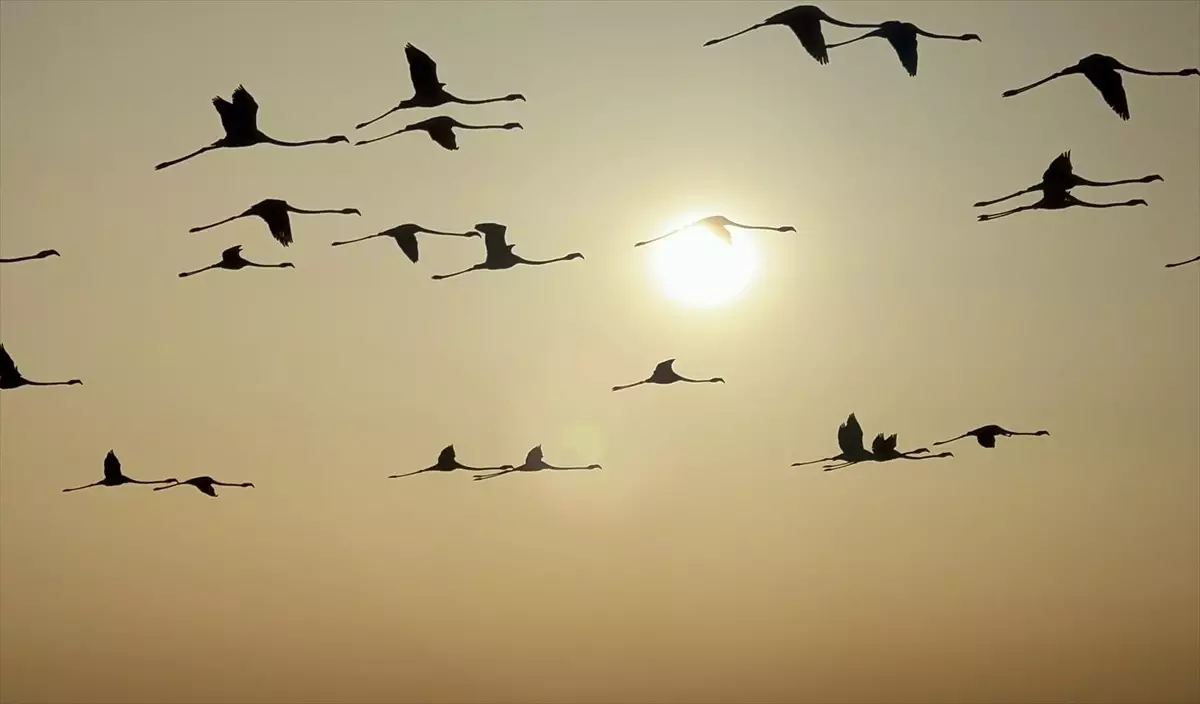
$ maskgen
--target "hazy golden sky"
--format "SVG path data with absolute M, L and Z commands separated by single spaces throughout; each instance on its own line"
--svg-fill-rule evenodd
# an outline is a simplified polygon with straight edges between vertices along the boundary
M 2 268 L 0 339 L 31 379 L 83 378 L 83 387 L 3 391 L 0 415 L 0 700 L 30 702 L 1188 702 L 1200 697 L 1200 269 L 1162 267 L 1200 252 L 1200 80 L 1126 76 L 1133 120 L 1122 123 L 1078 75 L 1007 101 L 1000 94 L 1099 51 L 1139 68 L 1170 71 L 1200 64 L 1200 2 L 821 2 L 829 14 L 852 23 L 905 18 L 934 33 L 980 33 L 983 43 L 922 40 L 920 76 L 908 78 L 884 40 L 858 42 L 818 66 L 784 28 L 767 28 L 713 48 L 700 46 L 789 6 L 776 2 L 156 3 L 4 2 L 0 7 L 0 257 L 55 247 L 63 257 Z M 371 137 L 435 113 L 474 123 L 521 121 L 524 132 L 463 133 L 453 154 L 414 134 L 373 145 L 222 150 L 158 173 L 152 167 L 222 135 L 210 98 L 244 84 L 258 99 L 263 130 L 296 141 L 347 132 L 409 94 L 404 42 L 431 53 L 451 91 L 470 98 L 524 92 L 529 102 L 402 112 L 361 133 Z M 631 248 L 692 211 L 799 229 L 799 233 L 738 233 L 759 253 L 758 273 L 741 297 L 720 307 L 684 307 L 663 296 L 648 248 Z M 788 464 L 836 453 L 835 429 L 849 412 L 912 448 L 987 423 L 1053 432 L 1049 438 L 1003 440 L 995 451 L 961 443 L 950 460 L 863 466 L 831 474 Z M 1055 154 L 1070 149 L 1079 174 L 1101 180 L 1163 174 L 1166 182 L 1078 192 L 1094 202 L 1144 197 L 1151 207 L 1031 213 L 981 225 L 971 204 L 1033 184 Z M 407 222 L 456 231 L 489 220 L 506 223 L 517 252 L 536 259 L 583 250 L 586 261 L 430 281 L 479 260 L 479 242 L 427 240 L 415 267 L 388 241 L 332 249 L 328 244 Z M 478 483 L 461 474 L 384 479 L 428 464 L 451 442 L 465 463 L 518 463 L 535 443 L 557 464 L 604 463 L 603 472 L 519 475 Z M 110 447 L 134 478 L 202 475 L 258 485 L 210 499 L 190 489 L 104 488 L 63 495 L 59 489 L 97 480 Z M 294 246 L 281 249 L 258 220 L 187 233 L 271 196 L 304 208 L 361 208 L 363 217 L 296 217 Z M 240 242 L 256 262 L 294 261 L 297 269 L 177 276 Z M 682 373 L 729 382 L 611 391 L 671 356 Z M 860 34 L 830 26 L 829 42 Z

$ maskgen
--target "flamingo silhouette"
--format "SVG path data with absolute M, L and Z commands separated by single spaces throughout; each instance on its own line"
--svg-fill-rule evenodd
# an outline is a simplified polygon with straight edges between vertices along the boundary
M 66 381 L 43 382 L 26 380 L 21 374 L 13 359 L 5 349 L 3 344 L 0 344 L 0 389 L 13 389 L 26 386 L 82 385 L 82 381 L 78 379 L 73 379 Z
M 104 461 L 104 478 L 97 482 L 77 487 L 63 489 L 62 492 L 70 492 L 98 486 L 116 487 L 126 484 L 159 484 L 174 483 L 178 481 L 175 477 L 161 480 L 145 481 L 132 479 L 122 473 L 120 461 L 111 449 L 107 454 Z
M 1030 205 L 1022 206 L 999 213 L 979 215 L 978 220 L 982 222 L 996 219 L 1024 211 L 1037 209 L 1052 210 L 1059 210 L 1075 206 L 1093 208 L 1103 208 L 1120 207 L 1141 205 L 1146 206 L 1147 202 L 1141 199 L 1136 199 L 1120 202 L 1098 204 L 1082 201 L 1065 191 L 1051 190 L 1046 190 L 1039 201 Z
M 239 148 L 262 144 L 269 144 L 286 147 L 298 147 L 319 144 L 350 142 L 346 136 L 337 135 L 326 138 L 297 142 L 282 141 L 269 136 L 260 131 L 257 125 L 258 104 L 251 95 L 242 85 L 233 91 L 231 103 L 218 95 L 211 100 L 220 116 L 225 133 L 222 138 L 185 156 L 158 164 L 155 169 L 160 170 L 185 161 L 211 150 L 222 148 Z
M 926 32 L 910 22 L 885 21 L 875 29 L 854 39 L 827 45 L 829 49 L 847 45 L 867 38 L 876 37 L 884 38 L 891 44 L 901 63 L 910 76 L 916 77 L 918 68 L 918 35 L 929 38 L 965 41 L 973 40 L 982 41 L 978 34 L 943 35 Z
M 443 275 L 433 275 L 431 279 L 438 280 L 446 279 L 477 270 L 499 270 L 508 269 L 518 265 L 541 265 L 584 258 L 583 254 L 575 252 L 557 258 L 546 260 L 527 260 L 512 252 L 515 246 L 506 242 L 507 226 L 497 223 L 478 223 L 473 228 L 483 234 L 486 251 L 485 261 L 463 270 Z
M 802 462 L 792 463 L 793 467 L 803 466 L 827 462 L 845 462 L 843 466 L 873 460 L 873 455 L 863 447 L 863 431 L 854 413 L 850 413 L 845 421 L 839 427 L 837 433 L 837 439 L 840 451 L 837 455 L 820 459 Z
M 219 226 L 241 218 L 250 217 L 259 217 L 266 223 L 273 238 L 287 248 L 293 241 L 289 212 L 300 214 L 327 214 L 362 215 L 359 210 L 352 208 L 316 210 L 297 209 L 281 199 L 263 199 L 240 214 L 210 224 L 189 229 L 189 233 L 195 233 Z
M 782 226 L 778 227 L 745 225 L 732 221 L 722 215 L 713 215 L 701 219 L 667 233 L 651 239 L 635 243 L 635 247 L 641 246 L 655 242 L 675 234 L 697 227 L 703 228 L 715 234 L 727 243 L 732 244 L 733 237 L 729 227 L 734 227 L 747 230 L 764 230 L 780 232 L 796 232 L 796 228 L 789 226 Z
M 476 475 L 471 478 L 476 481 L 493 478 L 514 472 L 534 472 L 546 470 L 556 470 L 561 471 L 602 469 L 601 465 L 595 464 L 584 466 L 555 466 L 544 462 L 542 446 L 538 445 L 529 451 L 522 465 L 515 467 L 510 466 L 500 471 L 485 475 Z
M 480 233 L 473 231 L 464 233 L 446 232 L 429 229 L 413 223 L 405 223 L 375 234 L 347 241 L 332 242 L 330 246 L 340 246 L 359 242 L 378 237 L 391 237 L 412 263 L 417 263 L 419 258 L 419 252 L 417 234 L 426 234 L 440 236 L 465 237 L 481 237 Z
M 1200 262 L 1200 256 L 1197 256 L 1190 259 L 1165 265 L 1166 268 L 1172 268 L 1177 267 L 1191 263 Z
M 990 424 L 975 429 L 953 438 L 933 443 L 934 446 L 944 445 L 968 437 L 975 437 L 981 447 L 994 449 L 997 436 L 1009 437 L 1016 436 L 1048 436 L 1049 432 L 1045 430 L 1040 430 L 1033 432 L 1025 432 L 1011 431 L 994 424 Z
M 898 459 L 915 460 L 923 460 L 940 458 L 953 457 L 953 453 L 949 452 L 930 454 L 928 448 L 921 448 L 906 452 L 897 451 L 897 435 L 893 434 L 886 437 L 882 434 L 877 434 L 872 444 L 870 460 L 876 462 L 884 462 Z M 840 465 L 828 466 L 823 467 L 823 471 L 830 471 L 843 468 L 858 463 L 849 461 Z
M 154 488 L 153 491 L 159 491 L 176 487 L 190 485 L 195 487 L 202 493 L 212 497 L 217 497 L 218 495 L 214 487 L 219 486 L 247 488 L 254 488 L 254 484 L 249 482 L 241 483 L 226 483 L 218 481 L 209 476 L 198 476 L 176 483 Z
M 447 150 L 458 150 L 458 146 L 454 128 L 477 130 L 498 129 L 510 130 L 515 129 L 523 129 L 522 125 L 514 122 L 497 125 L 466 125 L 449 116 L 436 116 L 406 126 L 400 129 L 379 137 L 356 142 L 354 146 L 359 146 L 374 143 L 405 132 L 414 131 L 425 131 L 432 140 Z
M 673 364 L 676 360 L 672 358 L 657 364 L 651 376 L 641 381 L 625 385 L 612 386 L 613 392 L 631 388 L 645 384 L 658 384 L 662 385 L 680 382 L 693 383 L 725 383 L 724 378 L 716 377 L 708 379 L 697 379 L 685 378 L 674 371 Z
M 808 53 L 820 64 L 829 64 L 829 58 L 820 23 L 823 21 L 833 25 L 849 28 L 875 28 L 880 24 L 857 24 L 840 21 L 829 16 L 819 8 L 813 5 L 799 5 L 780 12 L 753 26 L 730 35 L 705 42 L 703 46 L 711 46 L 728 40 L 759 28 L 775 25 L 786 26 L 792 31 Z
M 190 276 L 209 270 L 218 268 L 236 271 L 247 267 L 268 268 L 294 268 L 294 264 L 287 262 L 275 264 L 261 264 L 248 261 L 241 256 L 242 245 L 234 245 L 222 251 L 221 261 L 194 271 L 180 273 L 178 277 L 182 278 Z
M 1010 97 L 1018 95 L 1060 77 L 1078 74 L 1084 75 L 1100 93 L 1112 110 L 1124 120 L 1130 120 L 1130 112 L 1122 79 L 1118 71 L 1151 76 L 1177 76 L 1200 75 L 1200 69 L 1190 68 L 1174 71 L 1149 71 L 1137 69 L 1126 66 L 1113 57 L 1099 54 L 1091 54 L 1074 65 L 1057 72 L 1043 79 L 1023 87 L 1005 91 L 1001 97 Z
M 1044 172 L 1041 182 L 999 199 L 974 203 L 974 207 L 984 207 L 996 204 L 1027 193 L 1038 191 L 1066 191 L 1078 186 L 1104 187 L 1136 183 L 1147 183 L 1164 180 L 1162 176 L 1154 174 L 1134 179 L 1127 179 L 1109 182 L 1094 181 L 1081 177 L 1074 173 L 1071 158 L 1071 151 L 1066 151 L 1055 158 Z
M 452 444 L 447 446 L 440 452 L 436 463 L 426 468 L 402 474 L 391 475 L 387 478 L 402 478 L 428 472 L 448 472 L 456 470 L 475 471 L 492 471 L 513 469 L 512 465 L 506 464 L 495 467 L 474 467 L 466 466 L 457 461 L 454 445 Z
M 461 99 L 445 90 L 445 84 L 440 81 L 437 74 L 437 64 L 428 54 L 408 42 L 404 48 L 414 92 L 413 97 L 403 100 L 395 106 L 372 120 L 356 125 L 356 129 L 361 129 L 378 121 L 399 110 L 418 107 L 431 108 L 453 103 L 471 105 L 510 101 L 526 101 L 523 95 L 515 93 L 501 97 L 478 100 Z
M 46 258 L 52 256 L 60 256 L 56 250 L 52 249 L 39 251 L 37 254 L 24 256 L 13 258 L 0 258 L 0 263 L 13 263 Z

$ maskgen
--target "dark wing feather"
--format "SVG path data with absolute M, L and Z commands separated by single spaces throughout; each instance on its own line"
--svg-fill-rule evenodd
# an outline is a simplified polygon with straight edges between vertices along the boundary
M 436 128 L 428 130 L 429 135 L 434 141 L 447 150 L 458 150 L 456 136 L 451 127 L 444 128 Z
M 241 84 L 234 91 L 232 95 L 233 105 L 237 110 L 238 113 L 252 124 L 255 123 L 259 106 L 250 93 Z
M 885 35 L 895 51 L 901 63 L 910 76 L 916 76 L 918 67 L 918 39 L 915 31 L 896 31 Z
M 445 465 L 454 464 L 456 461 L 456 455 L 454 446 L 452 444 L 445 447 L 439 454 L 437 465 Z
M 121 468 L 121 464 L 114 451 L 110 450 L 107 454 L 104 461 L 104 475 L 106 479 L 116 479 L 122 477 Z
M 217 497 L 217 493 L 214 486 L 209 478 L 209 481 L 202 481 L 192 480 L 187 483 L 190 483 L 203 493 L 211 497 Z
M 236 261 L 240 259 L 240 253 L 243 245 L 234 245 L 222 251 L 222 261 Z
M 437 94 L 444 85 L 438 80 L 436 62 L 426 53 L 410 43 L 405 46 L 405 52 L 409 68 L 410 77 L 416 95 L 426 95 Z
M 672 358 L 659 363 L 654 370 L 653 376 L 657 376 L 664 375 L 668 376 L 675 375 L 673 368 L 673 364 L 676 360 Z
M 860 453 L 864 450 L 863 443 L 863 431 L 855 416 L 852 412 L 838 430 L 838 444 L 843 453 Z
M 525 465 L 533 465 L 543 463 L 543 452 L 542 447 L 539 445 L 531 449 L 528 453 L 525 459 Z
M 1123 85 L 1123 81 L 1119 73 L 1112 69 L 1106 69 L 1102 71 L 1093 71 L 1084 74 L 1099 91 L 1107 104 L 1124 120 L 1130 120 L 1130 115 L 1126 95 Z
M 994 448 L 996 441 L 996 435 L 984 433 L 976 435 L 978 441 L 981 446 L 985 448 Z
M 819 20 L 806 20 L 789 23 L 788 26 L 809 54 L 820 64 L 828 64 L 829 60 L 826 44 Z
M 416 235 L 412 233 L 400 233 L 392 235 L 396 243 L 407 257 L 413 263 L 417 263 L 419 258 L 419 252 L 418 241 Z
M 0 344 L 0 378 L 19 377 L 19 371 L 14 361 L 4 348 L 3 344 Z
M 1069 182 L 1070 178 L 1073 174 L 1073 166 L 1071 161 L 1070 150 L 1061 154 L 1053 160 L 1044 172 L 1042 179 L 1044 183 L 1065 184 Z
M 285 210 L 273 210 L 266 213 L 260 213 L 260 217 L 266 222 L 273 237 L 285 247 L 289 246 L 293 241 L 293 237 L 291 227 L 289 213 Z
M 881 457 L 887 454 L 888 442 L 884 435 L 880 432 L 873 440 L 871 448 L 871 452 L 878 457 Z
M 506 241 L 506 229 L 494 229 L 484 233 L 485 246 L 488 253 L 494 253 L 493 256 L 502 255 L 508 250 L 508 245 Z

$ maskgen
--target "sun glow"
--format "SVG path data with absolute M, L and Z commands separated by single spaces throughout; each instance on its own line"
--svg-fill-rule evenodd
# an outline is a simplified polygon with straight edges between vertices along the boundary
M 734 230 L 732 246 L 712 231 L 704 227 L 692 227 L 652 244 L 651 267 L 665 294 L 670 298 L 684 305 L 695 307 L 710 307 L 731 301 L 743 291 L 753 277 L 757 267 L 755 252 L 749 233 Z M 692 217 L 684 223 L 697 219 Z

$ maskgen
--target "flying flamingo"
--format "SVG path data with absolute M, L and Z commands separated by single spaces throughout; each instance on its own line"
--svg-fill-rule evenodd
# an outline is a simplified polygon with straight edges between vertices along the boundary
M 837 26 L 851 28 L 875 28 L 880 24 L 856 24 L 843 22 L 830 17 L 819 8 L 812 5 L 799 5 L 780 12 L 753 26 L 730 35 L 705 42 L 704 46 L 715 45 L 756 29 L 768 26 L 779 25 L 788 27 L 795 35 L 809 54 L 820 64 L 829 64 L 829 58 L 820 23 L 823 21 Z
M 724 378 L 716 377 L 708 379 L 697 379 L 685 378 L 674 371 L 673 364 L 676 360 L 672 358 L 657 364 L 651 376 L 641 381 L 625 385 L 612 386 L 613 392 L 631 388 L 645 384 L 658 384 L 662 385 L 680 382 L 695 383 L 725 383 Z
M 183 157 L 158 164 L 155 169 L 160 170 L 187 160 L 214 149 L 247 147 L 259 144 L 269 144 L 286 147 L 297 147 L 310 145 L 349 142 L 347 136 L 337 135 L 328 138 L 296 142 L 288 142 L 275 139 L 261 132 L 257 125 L 257 117 L 258 105 L 251 95 L 243 86 L 239 85 L 232 95 L 232 103 L 219 96 L 214 97 L 212 101 L 221 119 L 225 134 L 222 138 Z
M 1200 256 L 1198 256 L 1190 259 L 1165 265 L 1166 268 L 1172 268 L 1200 261 Z
M 250 262 L 241 256 L 242 245 L 235 245 L 222 251 L 222 257 L 220 262 L 189 272 L 183 272 L 177 275 L 181 278 L 191 276 L 209 270 L 218 268 L 236 271 L 247 267 L 268 268 L 294 268 L 294 264 L 287 262 L 275 264 L 262 264 Z
M 896 21 L 886 21 L 875 29 L 854 39 L 827 45 L 831 49 L 872 37 L 883 37 L 891 44 L 901 63 L 910 76 L 916 77 L 918 68 L 918 35 L 929 38 L 965 41 L 973 40 L 982 41 L 978 34 L 943 35 L 926 32 L 912 23 Z
M 438 144 L 447 150 L 457 150 L 458 146 L 454 128 L 477 130 L 498 129 L 510 130 L 515 129 L 523 129 L 522 125 L 514 122 L 497 125 L 470 125 L 464 124 L 449 116 L 435 116 L 412 124 L 380 137 L 355 142 L 355 146 L 359 146 L 377 142 L 408 131 L 424 131 Z
M 242 218 L 255 216 L 261 218 L 267 225 L 272 236 L 285 247 L 289 246 L 293 241 L 289 212 L 300 214 L 328 214 L 361 215 L 359 210 L 352 208 L 316 210 L 297 209 L 281 199 L 265 199 L 250 207 L 242 213 L 208 225 L 190 228 L 188 232 L 197 233 Z
M 837 455 L 816 460 L 794 463 L 790 466 L 796 467 L 827 462 L 841 462 L 848 463 L 841 466 L 873 460 L 873 455 L 864 448 L 863 441 L 863 431 L 854 413 L 850 413 L 845 422 L 840 425 L 837 432 L 837 439 L 840 451 Z
M 677 229 L 649 240 L 635 243 L 635 247 L 641 246 L 655 242 L 675 234 L 697 227 L 704 228 L 718 236 L 727 243 L 732 244 L 733 237 L 729 227 L 734 227 L 747 230 L 765 230 L 779 232 L 796 232 L 796 228 L 789 226 L 782 226 L 778 227 L 745 225 L 732 221 L 722 215 L 713 215 L 701 219 Z
M 1148 205 L 1146 201 L 1140 199 L 1136 199 L 1120 202 L 1096 204 L 1083 201 L 1064 191 L 1052 190 L 1054 191 L 1044 191 L 1040 200 L 1030 205 L 1018 207 L 1001 213 L 978 215 L 978 220 L 982 222 L 997 219 L 1023 211 L 1037 209 L 1058 210 L 1076 206 L 1092 208 L 1105 208 L 1144 205 Z
M 472 105 L 509 101 L 526 101 L 523 95 L 515 93 L 501 97 L 478 100 L 461 99 L 445 90 L 445 84 L 438 79 L 436 62 L 427 54 L 410 43 L 405 45 L 405 53 L 409 68 L 409 72 L 414 91 L 413 97 L 404 100 L 374 119 L 357 125 L 355 129 L 361 129 L 399 110 L 417 107 L 431 108 L 453 103 Z
M 1127 179 L 1109 182 L 1099 182 L 1086 179 L 1074 173 L 1071 158 L 1071 152 L 1067 151 L 1055 158 L 1044 172 L 1041 182 L 1007 196 L 995 200 L 976 202 L 973 207 L 984 207 L 996 204 L 1024 194 L 1036 191 L 1066 191 L 1078 186 L 1084 186 L 1103 187 L 1136 183 L 1147 183 L 1164 180 L 1162 176 L 1154 174 L 1134 179 Z
M 65 493 L 98 486 L 104 486 L 113 487 L 125 484 L 162 484 L 175 483 L 179 480 L 173 478 L 169 478 L 161 480 L 145 481 L 132 479 L 124 475 L 121 470 L 121 464 L 114 451 L 110 450 L 107 454 L 104 461 L 104 478 L 91 484 L 61 490 Z
M 363 241 L 378 237 L 391 237 L 413 264 L 417 263 L 419 258 L 419 252 L 417 234 L 425 234 L 441 236 L 464 237 L 481 237 L 480 233 L 473 231 L 462 233 L 446 232 L 429 229 L 413 223 L 405 223 L 375 234 L 347 241 L 332 242 L 330 246 L 340 246 Z
M 0 389 L 13 389 L 26 386 L 82 385 L 82 381 L 78 379 L 73 379 L 66 381 L 42 382 L 28 380 L 23 378 L 14 361 L 5 349 L 3 344 L 0 344 Z
M 583 254 L 575 252 L 557 258 L 546 260 L 527 260 L 512 252 L 515 246 L 506 242 L 506 226 L 498 223 L 478 223 L 473 228 L 483 234 L 486 251 L 485 261 L 463 270 L 448 274 L 431 276 L 435 280 L 446 279 L 477 270 L 504 270 L 519 265 L 541 265 L 584 258 Z
M 595 464 L 584 466 L 554 466 L 545 462 L 543 456 L 542 445 L 537 445 L 529 451 L 522 465 L 515 467 L 510 466 L 492 474 L 472 476 L 472 480 L 481 480 L 493 478 L 514 472 L 534 472 L 546 470 L 558 470 L 562 471 L 573 470 L 583 470 L 602 469 L 601 465 Z
M 157 487 L 153 491 L 158 491 L 188 485 L 193 486 L 203 493 L 211 497 L 217 497 L 218 495 L 214 487 L 217 486 L 250 488 L 254 488 L 254 484 L 249 482 L 241 483 L 226 483 L 218 481 L 208 476 L 198 476 L 179 482 L 165 486 Z
M 23 261 L 34 260 L 45 258 L 52 256 L 60 256 L 56 250 L 51 249 L 41 251 L 36 254 L 13 258 L 0 258 L 0 263 L 14 263 Z
M 456 470 L 477 471 L 485 471 L 506 470 L 513 469 L 512 465 L 506 464 L 495 467 L 472 467 L 466 466 L 457 461 L 454 445 L 447 445 L 439 454 L 437 462 L 430 467 L 398 475 L 389 475 L 389 478 L 401 478 L 427 472 L 448 472 Z
M 981 447 L 994 449 L 997 436 L 1009 437 L 1016 436 L 1048 436 L 1049 432 L 1045 430 L 1040 430 L 1033 432 L 1025 432 L 1011 431 L 997 425 L 991 424 L 974 429 L 951 439 L 933 443 L 934 446 L 944 445 L 968 437 L 975 437 Z
M 939 458 L 954 457 L 953 453 L 949 452 L 930 454 L 928 448 L 921 448 L 906 452 L 898 451 L 896 447 L 898 442 L 896 433 L 886 437 L 882 434 L 877 434 L 872 444 L 870 460 L 876 462 L 885 462 L 898 459 L 915 460 L 922 460 Z M 858 463 L 851 460 L 840 465 L 822 467 L 825 472 L 843 468 Z
M 1159 72 L 1136 69 L 1126 66 L 1113 57 L 1099 54 L 1091 54 L 1072 66 L 1068 67 L 1032 84 L 1019 88 L 1005 91 L 1001 97 L 1012 97 L 1032 89 L 1060 77 L 1076 74 L 1082 74 L 1093 84 L 1113 111 L 1124 120 L 1131 119 L 1126 94 L 1119 71 L 1152 76 L 1177 76 L 1200 75 L 1200 69 L 1190 68 L 1174 71 Z

